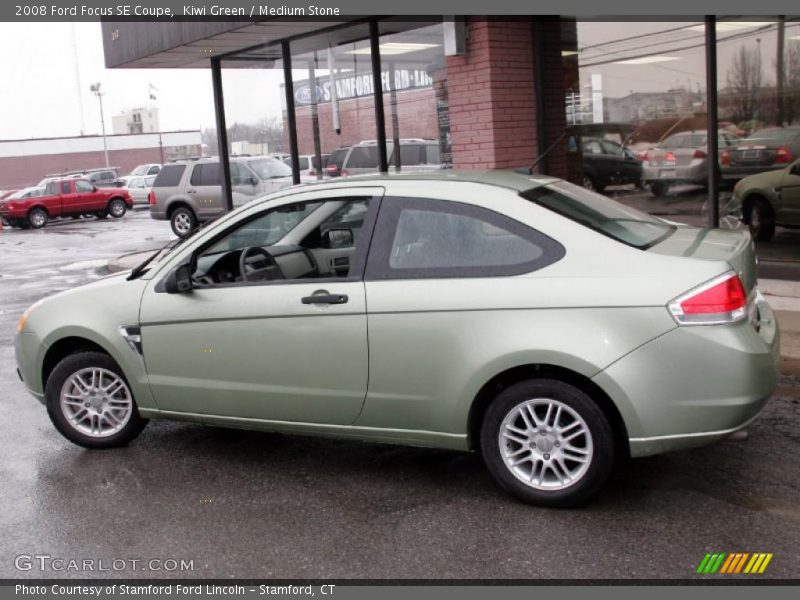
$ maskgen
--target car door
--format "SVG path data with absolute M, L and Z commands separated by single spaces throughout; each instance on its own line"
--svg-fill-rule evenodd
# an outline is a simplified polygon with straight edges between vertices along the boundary
M 366 304 L 363 277 L 367 246 L 383 189 L 367 187 L 292 194 L 289 201 L 264 203 L 241 214 L 236 225 L 191 249 L 196 277 L 218 253 L 217 248 L 235 248 L 242 244 L 251 245 L 263 234 L 282 241 L 264 246 L 277 254 L 291 248 L 291 234 L 308 238 L 308 226 L 319 227 L 327 211 L 337 211 L 346 199 L 361 198 L 369 207 L 351 254 L 351 270 L 338 276 L 290 278 L 262 282 L 201 285 L 186 293 L 169 294 L 159 290 L 159 281 L 152 281 L 143 295 L 140 314 L 144 358 L 154 399 L 162 411 L 219 416 L 224 419 L 250 419 L 342 425 L 351 424 L 360 413 L 366 393 L 368 370 Z M 306 251 L 280 257 L 284 270 L 304 259 Z M 300 205 L 307 214 L 298 219 L 295 209 Z M 177 257 L 178 264 L 190 256 Z
M 201 220 L 218 215 L 223 209 L 222 204 L 220 164 L 216 162 L 196 163 L 190 175 L 186 193 L 192 197 L 197 207 L 197 213 Z
M 59 183 L 59 190 L 61 198 L 61 214 L 78 214 L 82 212 L 83 208 L 81 199 L 72 186 L 72 182 L 64 180 Z
M 78 210 L 72 209 L 71 212 L 92 212 L 100 209 L 105 208 L 104 194 L 96 190 L 95 186 L 87 181 L 78 179 L 74 181 L 74 185 L 76 194 L 74 202 L 79 206 Z
M 127 186 L 128 191 L 134 203 L 134 204 L 146 202 L 146 193 L 144 185 L 144 177 L 134 177 L 129 182 Z
M 797 160 L 788 168 L 783 173 L 780 184 L 781 212 L 779 219 L 789 225 L 800 225 L 800 160 Z

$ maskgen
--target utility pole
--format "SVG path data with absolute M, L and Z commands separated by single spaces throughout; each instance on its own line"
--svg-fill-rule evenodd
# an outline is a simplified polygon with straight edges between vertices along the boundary
M 104 119 L 103 105 L 102 98 L 104 94 L 101 90 L 101 83 L 100 82 L 90 85 L 90 91 L 94 93 L 98 97 L 100 109 L 102 135 L 105 160 L 105 165 L 107 169 L 110 166 L 108 152 Z

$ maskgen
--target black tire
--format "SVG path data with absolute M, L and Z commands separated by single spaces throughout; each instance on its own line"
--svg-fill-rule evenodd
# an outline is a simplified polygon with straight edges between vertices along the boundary
M 124 374 L 115 361 L 109 355 L 96 351 L 82 351 L 67 356 L 58 363 L 49 376 L 45 388 L 45 395 L 48 414 L 56 429 L 66 438 L 76 444 L 87 448 L 98 449 L 124 446 L 137 437 L 146 425 L 148 421 L 140 416 L 131 391 L 131 413 L 127 422 L 119 431 L 105 437 L 94 437 L 80 431 L 70 424 L 61 406 L 60 397 L 62 388 L 67 380 L 80 370 L 95 367 L 110 371 L 122 379 L 129 391 L 130 387 Z
M 488 407 L 481 426 L 481 447 L 484 460 L 491 474 L 502 488 L 524 502 L 541 506 L 556 507 L 571 507 L 587 502 L 597 494 L 609 478 L 615 462 L 615 442 L 613 432 L 607 418 L 595 402 L 586 393 L 572 385 L 556 379 L 534 379 L 515 384 L 502 391 Z M 572 410 L 583 420 L 589 433 L 590 439 L 582 438 L 587 447 L 590 441 L 592 451 L 586 467 L 576 467 L 577 463 L 565 458 L 559 464 L 566 462 L 583 471 L 576 475 L 576 481 L 559 489 L 541 489 L 524 482 L 506 465 L 499 439 L 504 419 L 522 404 L 533 399 L 554 400 Z M 564 452 L 552 446 L 553 442 L 542 436 L 530 442 L 532 450 L 527 450 L 528 445 L 515 442 L 506 442 L 506 447 L 516 443 L 527 452 L 542 451 L 553 452 L 552 465 L 557 463 L 556 453 Z M 551 445 L 543 450 L 536 447 L 543 442 Z M 558 438 L 558 433 L 548 431 L 547 436 Z M 559 417 L 559 423 L 563 423 L 568 417 Z M 550 461 L 550 454 L 542 454 L 546 459 Z M 539 476 L 544 477 L 544 466 Z
M 184 237 L 190 234 L 197 226 L 198 222 L 194 213 L 190 208 L 184 207 L 179 207 L 172 212 L 170 216 L 170 222 L 173 233 L 179 237 Z
M 748 214 L 747 222 L 750 230 L 751 236 L 755 241 L 768 241 L 774 236 L 775 230 L 775 218 L 773 210 L 767 201 L 762 198 L 756 198 L 751 202 Z
M 645 190 L 646 188 L 646 183 L 644 179 L 641 179 L 634 181 L 634 185 L 637 190 Z
M 109 214 L 107 210 L 102 210 L 95 213 L 94 213 L 97 219 L 106 219 L 109 215 Z
M 49 216 L 46 210 L 40 207 L 35 207 L 28 212 L 27 221 L 31 228 L 38 229 L 45 227 L 49 220 Z
M 76 220 L 83 218 L 81 214 L 73 214 L 75 215 L 71 215 L 71 219 Z
M 651 193 L 656 197 L 663 197 L 667 195 L 670 187 L 670 183 L 666 181 L 654 181 L 650 186 Z
M 126 214 L 127 210 L 127 206 L 124 201 L 120 198 L 112 198 L 109 203 L 107 211 L 111 217 L 116 218 L 121 218 Z

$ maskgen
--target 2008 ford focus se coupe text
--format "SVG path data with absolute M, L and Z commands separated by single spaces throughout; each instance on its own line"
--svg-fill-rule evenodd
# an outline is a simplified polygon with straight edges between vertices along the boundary
M 130 443 L 150 418 L 180 419 L 219 425 L 481 452 L 491 474 L 502 487 L 525 501 L 543 505 L 573 505 L 590 499 L 606 481 L 615 460 L 670 451 L 717 440 L 748 424 L 761 411 L 777 380 L 778 329 L 772 312 L 756 288 L 754 247 L 747 232 L 706 230 L 668 223 L 557 179 L 500 172 L 359 178 L 301 186 L 254 201 L 166 249 L 130 273 L 110 277 L 39 302 L 23 314 L 15 344 L 20 373 L 31 393 L 45 405 L 56 428 L 72 442 L 95 449 Z

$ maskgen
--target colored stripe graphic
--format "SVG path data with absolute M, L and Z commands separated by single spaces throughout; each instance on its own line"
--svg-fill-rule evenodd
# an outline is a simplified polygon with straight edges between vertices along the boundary
M 741 573 L 750 574 L 763 574 L 773 557 L 773 553 L 738 553 L 706 553 L 696 570 L 697 574 L 737 574 Z

